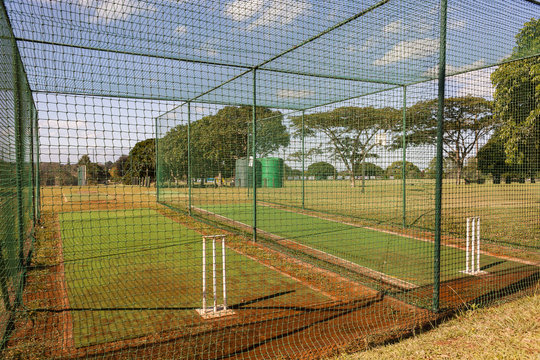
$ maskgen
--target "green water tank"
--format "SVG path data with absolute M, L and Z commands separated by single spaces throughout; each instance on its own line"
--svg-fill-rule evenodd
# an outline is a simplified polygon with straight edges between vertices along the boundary
M 267 158 L 261 158 L 262 168 L 262 181 L 263 187 L 274 188 L 279 188 L 283 187 L 283 173 L 284 163 L 283 159 L 275 157 L 271 157 Z
M 253 185 L 252 181 L 253 175 L 252 159 L 242 158 L 236 160 L 235 169 L 235 187 L 252 187 Z M 260 160 L 255 160 L 256 172 L 256 183 L 257 187 L 262 187 L 262 166 Z

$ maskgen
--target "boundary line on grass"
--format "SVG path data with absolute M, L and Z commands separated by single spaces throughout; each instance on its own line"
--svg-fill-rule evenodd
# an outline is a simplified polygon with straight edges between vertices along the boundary
M 313 255 L 319 255 L 319 258 L 330 262 L 336 265 L 345 267 L 347 269 L 373 279 L 393 286 L 403 290 L 410 290 L 418 288 L 420 286 L 389 275 L 360 265 L 328 253 L 294 241 L 257 228 L 258 232 L 276 241 L 281 244 L 283 244 L 289 248 L 294 249 L 294 247 L 309 251 Z M 251 232 L 252 227 L 246 224 L 229 218 L 207 210 L 196 207 L 192 207 L 192 209 L 203 214 L 214 216 L 229 223 L 240 227 Z

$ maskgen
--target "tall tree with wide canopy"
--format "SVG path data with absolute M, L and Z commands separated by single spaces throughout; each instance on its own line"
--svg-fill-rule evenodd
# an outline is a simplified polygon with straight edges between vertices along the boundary
M 129 153 L 127 164 L 129 165 L 129 169 L 126 175 L 132 177 L 150 177 L 151 179 L 155 178 L 155 166 L 156 162 L 155 157 L 155 139 L 151 138 L 136 143 Z
M 228 106 L 221 109 L 215 114 L 204 117 L 191 123 L 190 136 L 191 169 L 193 177 L 216 176 L 220 174 L 224 177 L 232 177 L 237 159 L 252 155 L 251 145 L 252 121 L 252 106 Z M 263 157 L 284 147 L 289 145 L 290 137 L 286 127 L 283 123 L 283 116 L 280 112 L 257 106 L 256 110 L 257 124 L 257 157 Z M 187 175 L 187 125 L 178 125 L 170 130 L 159 140 L 161 165 L 168 176 L 177 177 Z
M 399 117 L 400 111 L 393 108 L 355 107 L 341 107 L 330 111 L 304 115 L 304 135 L 314 137 L 324 135 L 331 151 L 335 157 L 342 161 L 350 175 L 351 181 L 351 186 L 355 186 L 354 168 L 358 164 L 364 164 L 366 159 L 377 156 L 373 152 L 376 147 L 381 145 L 376 142 L 376 135 L 391 129 Z M 300 136 L 302 129 L 302 117 L 291 117 L 295 130 L 295 135 Z M 364 191 L 364 181 L 362 181 L 362 191 Z M 366 178 L 364 172 L 362 179 Z
M 540 19 L 533 19 L 524 25 L 523 29 L 516 35 L 516 44 L 510 59 L 522 59 L 500 65 L 492 74 L 491 79 L 496 88 L 494 98 L 496 115 L 502 122 L 499 136 L 503 139 L 507 162 L 511 164 L 519 164 L 534 180 L 534 173 L 540 170 Z
M 467 158 L 473 151 L 480 140 L 488 136 L 497 127 L 493 115 L 493 102 L 480 97 L 465 96 L 445 99 L 444 121 L 443 149 L 445 156 L 455 164 L 457 170 L 456 183 L 460 184 L 464 165 Z M 438 99 L 433 99 L 419 102 L 407 109 L 406 120 L 406 145 L 411 146 L 436 145 L 437 139 L 437 121 Z M 395 133 L 392 148 L 402 148 L 401 128 L 395 128 Z

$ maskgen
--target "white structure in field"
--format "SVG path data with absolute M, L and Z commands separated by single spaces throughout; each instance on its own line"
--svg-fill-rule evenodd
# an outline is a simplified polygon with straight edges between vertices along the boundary
M 203 319 L 209 319 L 226 316 L 235 314 L 232 310 L 227 308 L 227 297 L 226 258 L 225 235 L 211 235 L 202 237 L 202 308 L 195 310 L 200 314 Z M 213 307 L 207 307 L 207 301 L 206 282 L 207 278 L 206 259 L 206 245 L 207 239 L 210 239 L 212 243 L 212 264 L 213 296 Z M 223 303 L 218 306 L 217 297 L 217 269 L 216 246 L 216 240 L 221 239 L 222 265 L 222 283 Z

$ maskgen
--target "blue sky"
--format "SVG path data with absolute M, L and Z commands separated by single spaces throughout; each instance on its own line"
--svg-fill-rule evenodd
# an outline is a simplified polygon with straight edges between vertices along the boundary
M 243 72 L 238 66 L 256 65 L 377 3 L 377 1 L 247 0 L 214 1 L 168 0 L 155 1 L 127 0 L 7 0 L 6 5 L 18 42 L 39 113 L 43 145 L 57 148 L 61 158 L 70 153 L 78 155 L 93 148 L 102 149 L 98 161 L 110 160 L 127 151 L 135 142 L 153 135 L 152 125 L 155 117 L 186 100 L 194 97 Z M 257 86 L 258 105 L 273 107 L 284 106 L 298 109 L 352 97 L 394 86 L 389 84 L 312 77 L 308 74 L 401 83 L 425 80 L 436 76 L 438 59 L 438 1 L 391 0 L 384 5 L 314 41 L 267 64 L 262 68 L 304 73 L 300 76 L 260 70 Z M 448 16 L 448 57 L 447 72 L 454 73 L 485 67 L 505 59 L 511 53 L 515 35 L 530 17 L 540 17 L 540 7 L 522 0 L 480 0 L 475 2 L 450 0 Z M 202 97 L 198 101 L 235 104 L 252 102 L 252 74 L 247 74 Z M 448 79 L 448 89 L 453 94 L 491 97 L 492 92 L 489 79 L 492 68 Z M 408 103 L 435 96 L 433 86 L 428 83 L 417 87 Z M 397 102 L 390 93 L 386 96 L 375 96 L 373 105 L 385 106 Z M 200 64 L 173 59 L 196 60 L 211 63 L 229 63 L 235 66 Z M 77 94 L 82 96 L 46 96 L 46 92 Z M 51 110 L 55 102 L 66 103 L 68 108 Z M 127 98 L 123 100 L 107 100 L 107 96 Z M 145 100 L 128 100 L 129 96 Z

